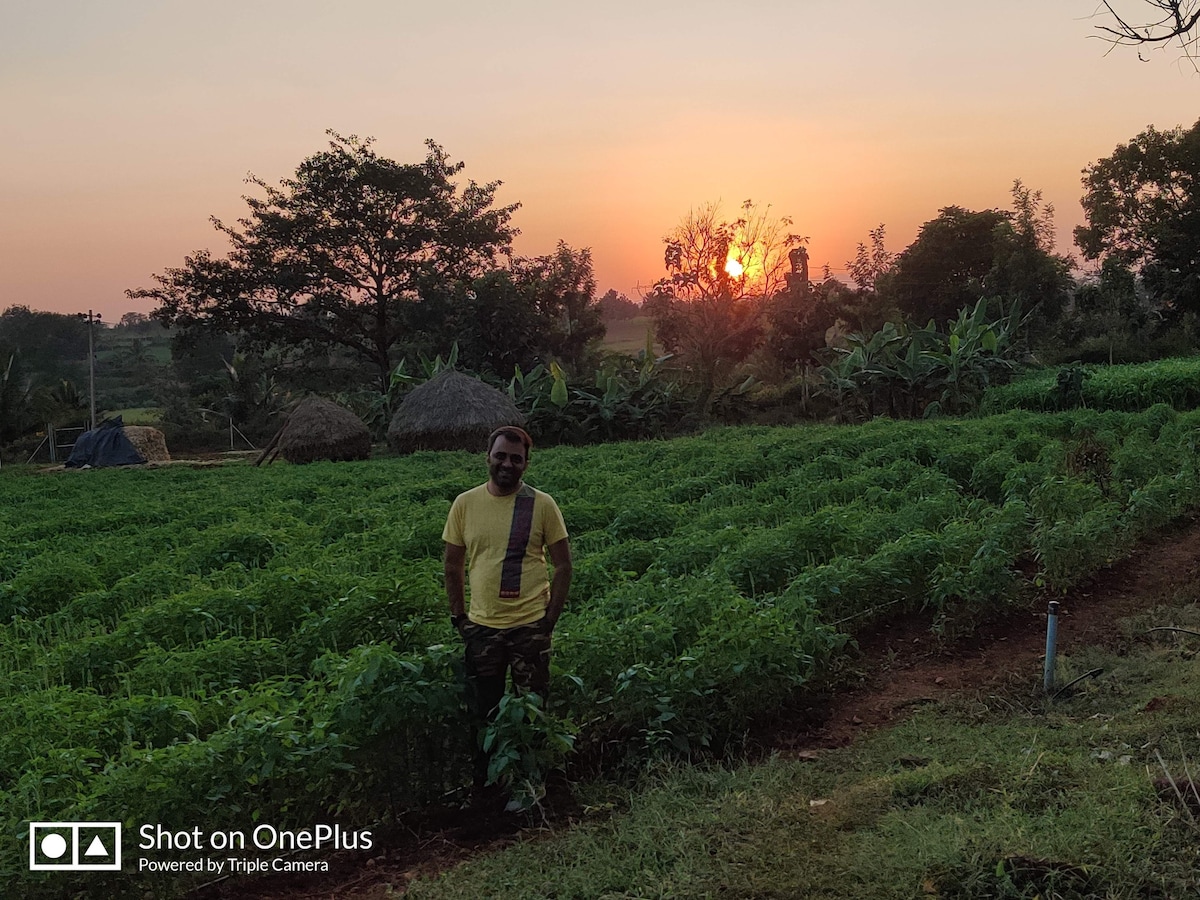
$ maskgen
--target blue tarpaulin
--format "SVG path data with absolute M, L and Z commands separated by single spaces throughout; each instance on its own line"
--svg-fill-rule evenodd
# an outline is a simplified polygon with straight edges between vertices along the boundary
M 124 434 L 122 417 L 118 416 L 102 422 L 94 429 L 83 433 L 75 442 L 69 457 L 65 464 L 66 468 L 97 467 L 105 467 L 142 464 L 146 461 Z

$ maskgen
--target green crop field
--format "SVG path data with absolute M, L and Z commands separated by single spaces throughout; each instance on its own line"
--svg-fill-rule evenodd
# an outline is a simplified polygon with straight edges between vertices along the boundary
M 609 350 L 634 355 L 639 351 L 645 350 L 648 332 L 653 333 L 653 320 L 648 316 L 637 316 L 629 319 L 606 321 L 606 334 L 603 340 L 604 347 Z M 661 352 L 661 346 L 655 345 L 656 352 Z
M 441 584 L 441 529 L 453 495 L 485 478 L 482 455 L 425 453 L 359 463 L 69 472 L 0 471 L 0 826 L 6 832 L 0 878 L 38 896 L 69 895 L 85 882 L 25 872 L 29 821 L 109 821 L 233 827 L 260 820 L 291 828 L 335 819 L 345 827 L 373 825 L 436 801 L 465 782 L 470 751 L 460 684 L 458 641 L 448 622 Z M 1200 500 L 1195 452 L 1200 416 L 1159 405 L 1145 412 L 1009 413 L 972 421 L 873 422 L 865 426 L 724 429 L 673 441 L 535 450 L 528 480 L 559 499 L 577 558 L 571 602 L 556 634 L 554 697 L 537 734 L 564 738 L 606 767 L 636 766 L 655 758 L 735 750 L 748 724 L 829 675 L 856 628 L 923 610 L 941 631 L 965 630 L 1033 587 L 1064 588 L 1123 554 L 1135 539 L 1181 515 Z M 162 895 L 187 886 L 172 880 L 154 887 Z M 130 883 L 100 878 L 114 896 Z
M 983 402 L 984 411 L 997 412 L 1014 409 L 1050 411 L 1076 405 L 1099 409 L 1132 411 L 1145 410 L 1157 403 L 1164 403 L 1182 411 L 1200 407 L 1200 357 L 1177 357 L 1136 364 L 1060 367 L 1036 370 L 1010 384 L 988 389 Z M 1073 404 L 1065 404 L 1059 381 L 1060 374 L 1075 371 L 1079 376 L 1078 395 Z

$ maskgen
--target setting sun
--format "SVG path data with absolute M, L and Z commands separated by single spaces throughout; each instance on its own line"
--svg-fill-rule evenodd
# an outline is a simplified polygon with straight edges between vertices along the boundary
M 726 273 L 732 278 L 737 279 L 743 275 L 744 267 L 738 260 L 730 256 L 727 260 L 724 268 Z

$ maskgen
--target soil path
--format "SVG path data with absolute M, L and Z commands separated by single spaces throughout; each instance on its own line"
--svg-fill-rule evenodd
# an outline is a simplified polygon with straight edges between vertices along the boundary
M 1033 692 L 1042 681 L 1048 596 L 1000 621 L 984 626 L 969 637 L 949 644 L 934 637 L 927 621 L 896 623 L 859 637 L 856 686 L 824 698 L 765 728 L 756 739 L 760 750 L 802 756 L 849 744 L 864 732 L 895 723 L 919 705 L 1025 682 Z M 516 822 L 499 817 L 481 818 L 458 813 L 405 834 L 387 835 L 378 845 L 388 848 L 384 854 L 318 878 L 235 878 L 192 893 L 201 900 L 379 900 L 396 895 L 411 878 L 441 871 L 477 854 L 501 848 L 522 836 Z M 1155 606 L 1200 600 L 1200 519 L 1193 517 L 1177 524 L 1061 598 L 1058 647 L 1068 655 L 1073 647 L 1112 643 L 1123 638 L 1114 625 L 1121 618 Z M 567 808 L 555 814 L 550 824 L 555 830 L 572 825 L 578 811 Z

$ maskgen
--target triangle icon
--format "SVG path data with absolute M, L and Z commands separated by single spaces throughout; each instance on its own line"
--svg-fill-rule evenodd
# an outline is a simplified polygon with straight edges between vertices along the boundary
M 99 835 L 96 835 L 91 842 L 85 852 L 84 856 L 109 856 L 108 852 L 102 842 Z

